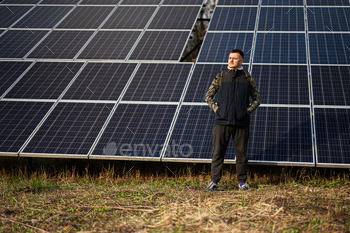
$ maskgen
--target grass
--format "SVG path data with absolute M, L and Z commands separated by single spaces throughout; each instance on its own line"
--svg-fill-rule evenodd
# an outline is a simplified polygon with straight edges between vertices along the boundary
M 30 170 L 27 165 L 3 166 L 0 172 L 0 232 L 242 232 L 350 232 L 350 202 L 349 171 L 327 170 L 318 170 L 313 168 L 269 167 L 256 168 L 250 167 L 248 182 L 257 189 L 243 192 L 237 189 L 238 182 L 235 176 L 234 166 L 226 166 L 219 184 L 220 190 L 216 192 L 206 192 L 205 188 L 210 179 L 207 165 L 189 165 L 141 163 L 126 163 L 122 165 L 110 164 L 97 169 L 85 164 L 84 169 L 76 166 L 60 166 L 59 171 L 47 164 L 41 164 Z M 145 168 L 153 165 L 156 168 Z

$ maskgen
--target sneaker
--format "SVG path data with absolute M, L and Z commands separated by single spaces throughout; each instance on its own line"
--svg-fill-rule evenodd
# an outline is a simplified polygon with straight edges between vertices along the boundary
M 239 190 L 250 190 L 255 188 L 251 187 L 246 183 L 242 184 L 244 185 L 239 185 Z
M 218 188 L 218 184 L 213 182 L 212 180 L 208 186 L 207 186 L 206 190 L 211 191 L 216 191 Z

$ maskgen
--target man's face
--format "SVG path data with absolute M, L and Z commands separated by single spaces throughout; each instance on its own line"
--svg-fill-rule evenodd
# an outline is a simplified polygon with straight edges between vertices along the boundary
M 230 53 L 229 57 L 228 62 L 229 67 L 239 68 L 243 62 L 242 58 L 241 60 L 241 55 L 238 53 Z

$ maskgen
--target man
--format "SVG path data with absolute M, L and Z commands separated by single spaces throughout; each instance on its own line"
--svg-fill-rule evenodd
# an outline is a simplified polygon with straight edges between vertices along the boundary
M 257 109 L 260 104 L 260 97 L 254 80 L 247 71 L 247 75 L 241 66 L 243 62 L 244 54 L 240 49 L 235 49 L 230 52 L 228 62 L 228 69 L 217 74 L 205 96 L 205 100 L 211 109 L 216 113 L 212 136 L 213 138 L 213 156 L 211 166 L 211 181 L 206 190 L 212 191 L 217 190 L 222 174 L 222 169 L 225 153 L 232 134 L 236 156 L 236 171 L 240 190 L 244 190 L 253 189 L 246 183 L 247 175 L 247 168 L 248 162 L 246 154 L 249 136 L 250 114 Z M 218 93 L 218 99 L 217 106 L 212 99 L 216 93 Z M 252 96 L 253 102 L 249 105 L 249 95 Z

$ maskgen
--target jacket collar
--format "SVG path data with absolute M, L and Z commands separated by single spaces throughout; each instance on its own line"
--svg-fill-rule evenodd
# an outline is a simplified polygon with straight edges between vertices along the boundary
M 228 66 L 228 68 L 227 66 L 228 70 L 232 71 L 233 70 L 243 70 L 243 69 L 242 65 L 240 68 L 237 68 L 235 69 Z

